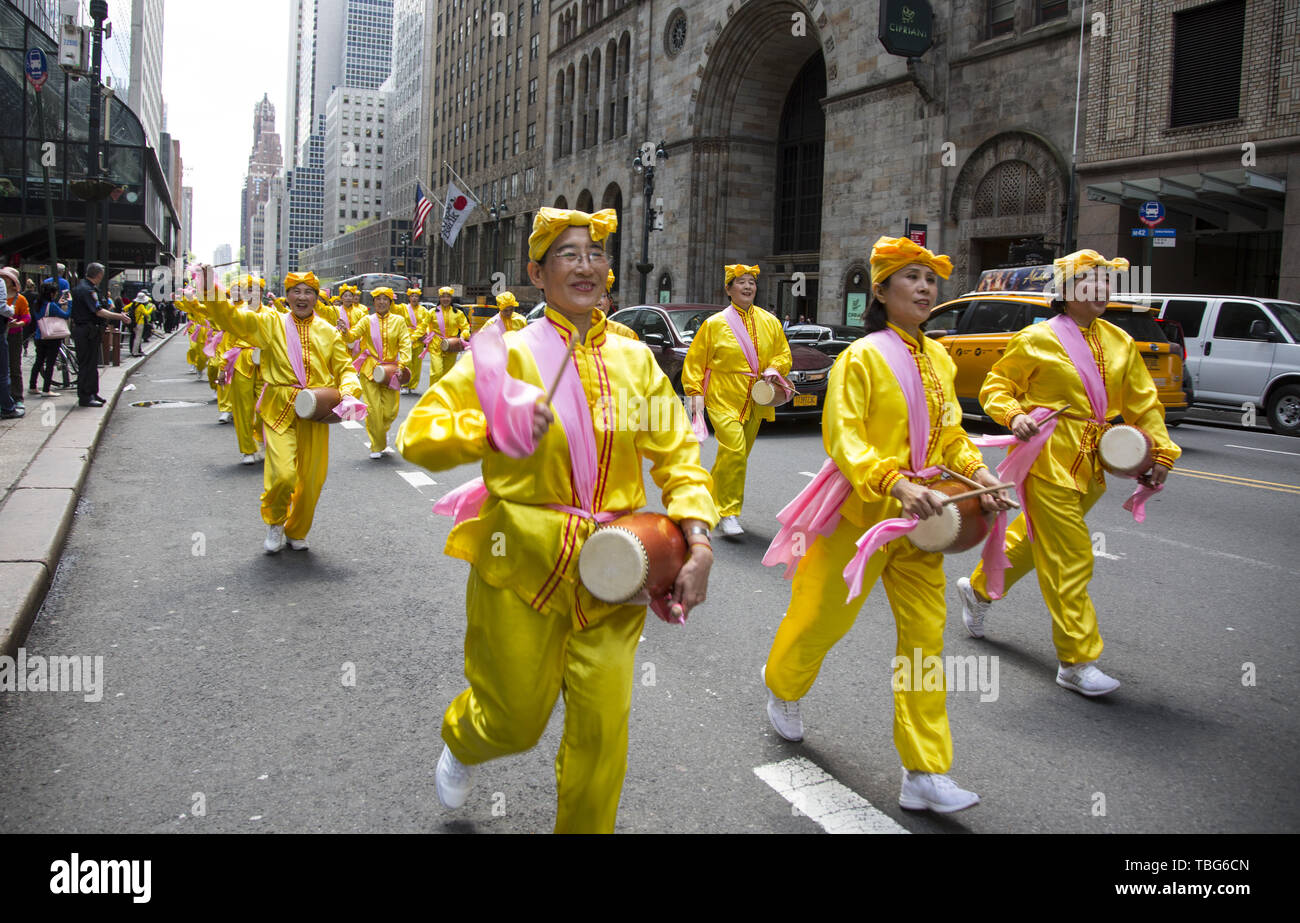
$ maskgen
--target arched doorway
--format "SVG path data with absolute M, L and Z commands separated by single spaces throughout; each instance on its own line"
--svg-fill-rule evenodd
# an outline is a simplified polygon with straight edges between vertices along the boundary
M 623 266 L 621 241 L 626 229 L 623 225 L 625 217 L 623 210 L 623 199 L 621 188 L 615 183 L 611 183 L 605 188 L 601 202 L 601 209 L 610 208 L 614 209 L 620 223 L 619 230 L 605 243 L 609 254 L 610 264 L 616 275 L 614 291 L 623 295 L 618 300 L 622 303 L 627 303 L 631 292 L 639 292 L 638 288 L 632 285 L 632 271 L 628 269 L 629 275 L 625 280 Z

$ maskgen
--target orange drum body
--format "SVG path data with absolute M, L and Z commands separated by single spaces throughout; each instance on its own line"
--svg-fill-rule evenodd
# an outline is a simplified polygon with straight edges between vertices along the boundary
M 987 538 L 994 516 L 982 509 L 979 497 L 970 497 L 963 500 L 944 505 L 942 513 L 920 521 L 917 526 L 908 536 L 914 545 L 923 551 L 942 553 L 959 553 L 977 546 Z M 954 479 L 943 479 L 928 486 L 932 489 L 947 496 L 952 496 L 970 491 L 970 487 Z
M 1140 428 L 1125 423 L 1111 427 L 1104 432 L 1098 443 L 1098 451 L 1100 462 L 1105 470 L 1118 476 L 1135 478 L 1151 469 L 1154 462 L 1154 444 L 1149 435 Z
M 333 413 L 334 409 L 341 401 L 342 395 L 339 390 L 329 387 L 311 389 L 304 389 L 298 392 L 294 401 L 295 411 L 299 417 L 317 422 L 328 423 L 338 423 L 341 419 Z
M 618 604 L 627 602 L 644 590 L 653 598 L 669 592 L 688 556 L 686 543 L 676 523 L 660 513 L 632 513 L 596 530 L 584 543 L 578 562 L 579 578 L 593 597 L 609 603 Z
M 377 364 L 372 372 L 372 380 L 378 384 L 386 384 L 392 376 L 396 374 L 399 385 L 406 387 L 410 380 L 410 371 L 405 366 L 395 362 L 382 362 Z

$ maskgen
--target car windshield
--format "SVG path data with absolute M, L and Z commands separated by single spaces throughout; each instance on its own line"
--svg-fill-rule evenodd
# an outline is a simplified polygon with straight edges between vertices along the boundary
M 1149 311 L 1106 310 L 1104 319 L 1119 327 L 1135 340 L 1142 340 L 1156 342 L 1167 342 L 1168 338 L 1153 317 Z
M 683 340 L 689 342 L 700 327 L 709 317 L 723 309 L 719 307 L 704 307 L 696 309 L 665 311 L 667 315 Z
M 1294 342 L 1300 342 L 1300 304 L 1278 301 L 1269 301 L 1264 302 L 1285 328 Z

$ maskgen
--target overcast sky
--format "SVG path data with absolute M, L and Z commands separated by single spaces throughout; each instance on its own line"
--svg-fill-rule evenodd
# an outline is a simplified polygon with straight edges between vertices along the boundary
M 220 4 L 183 0 L 166 0 L 164 14 L 163 94 L 167 109 L 167 130 L 180 141 L 185 183 L 194 189 L 193 250 L 201 261 L 211 261 L 215 247 L 228 242 L 235 257 L 239 246 L 240 193 L 252 144 L 253 107 L 266 93 L 275 107 L 276 125 L 284 149 L 288 28 L 288 0 L 225 0 Z

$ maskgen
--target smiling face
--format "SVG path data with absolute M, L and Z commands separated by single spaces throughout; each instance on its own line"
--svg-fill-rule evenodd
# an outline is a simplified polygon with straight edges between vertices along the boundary
M 919 263 L 912 263 L 897 271 L 886 279 L 887 285 L 877 283 L 873 288 L 876 297 L 884 306 L 887 318 L 892 323 L 906 330 L 915 331 L 928 318 L 938 292 L 938 276 L 933 270 Z
M 342 305 L 346 308 L 350 308 L 358 303 L 358 296 L 349 290 L 341 293 L 340 300 Z
M 757 291 L 757 282 L 754 275 L 748 273 L 735 277 L 726 290 L 733 301 L 738 307 L 747 308 L 753 305 Z
M 381 316 L 386 315 L 392 307 L 392 300 L 386 295 L 375 295 L 373 298 L 375 312 Z
M 532 284 L 543 289 L 548 305 L 566 316 L 587 316 L 600 302 L 608 269 L 608 262 L 602 244 L 592 241 L 588 226 L 568 227 L 559 235 L 543 257 L 543 262 L 530 262 L 528 268 Z
M 314 312 L 317 299 L 317 291 L 306 283 L 298 283 L 285 294 L 291 311 L 296 318 L 305 319 L 311 316 Z
M 450 307 L 452 303 L 452 295 L 449 293 L 439 293 L 439 305 L 445 309 Z
M 1067 283 L 1065 294 L 1067 298 L 1067 313 L 1080 324 L 1086 326 L 1105 312 L 1110 293 L 1110 283 L 1108 273 L 1100 268 L 1094 268 L 1075 277 Z

